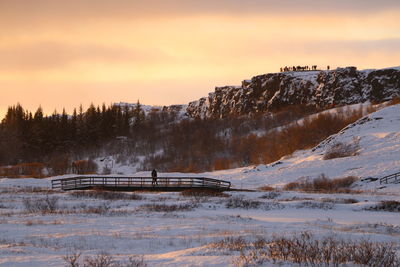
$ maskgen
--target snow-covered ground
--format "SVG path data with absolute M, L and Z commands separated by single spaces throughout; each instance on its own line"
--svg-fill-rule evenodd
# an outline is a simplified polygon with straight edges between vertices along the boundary
M 358 240 L 364 238 L 372 241 L 399 242 L 400 224 L 398 212 L 373 211 L 365 210 L 383 200 L 400 200 L 399 194 L 315 194 L 296 192 L 229 192 L 229 197 L 199 197 L 183 196 L 178 192 L 166 193 L 139 193 L 140 199 L 127 199 L 105 200 L 86 196 L 76 197 L 74 193 L 46 192 L 49 179 L 38 180 L 30 179 L 3 179 L 1 183 L 0 208 L 0 266 L 65 266 L 64 256 L 81 253 L 81 258 L 93 257 L 105 251 L 116 260 L 123 262 L 133 255 L 143 255 L 148 266 L 233 266 L 234 261 L 240 254 L 236 251 L 222 251 L 212 248 L 209 244 L 230 237 L 242 237 L 248 240 L 253 240 L 259 237 L 269 238 L 274 235 L 290 235 L 306 231 L 311 232 L 318 238 L 330 235 L 345 239 Z M 55 213 L 44 214 L 29 211 L 24 202 L 28 199 L 32 204 L 47 199 L 58 198 L 58 207 Z M 231 198 L 239 198 L 259 203 L 251 209 L 229 208 L 228 203 Z M 157 212 L 150 208 L 154 205 L 181 206 L 183 210 Z
M 249 192 L 239 191 L 227 192 L 228 196 L 208 197 L 184 196 L 177 192 L 161 193 L 140 192 L 135 200 L 130 192 L 113 200 L 67 192 L 49 190 L 51 178 L 43 179 L 0 179 L 0 266 L 66 266 L 63 256 L 81 253 L 81 259 L 106 252 L 122 263 L 127 261 L 130 256 L 142 256 L 148 266 L 232 266 L 241 253 L 237 251 L 221 250 L 209 245 L 227 237 L 242 237 L 249 241 L 261 237 L 269 238 L 275 235 L 290 235 L 305 231 L 311 232 L 318 238 L 331 235 L 348 240 L 358 240 L 365 239 L 373 241 L 397 242 L 396 247 L 399 253 L 400 221 L 398 212 L 368 210 L 382 201 L 400 201 L 400 185 L 394 185 L 383 188 L 378 182 L 357 182 L 355 189 L 365 191 L 358 194 L 330 194 L 283 191 L 263 192 L 259 191 Z M 198 174 L 183 174 L 187 176 L 204 176 L 231 181 L 234 188 L 253 189 L 267 185 L 279 188 L 283 185 L 303 177 L 316 177 L 322 173 L 332 178 L 349 176 L 366 177 L 380 177 L 400 171 L 400 104 L 384 108 L 364 118 L 329 138 L 313 149 L 298 152 L 273 164 Z M 358 156 L 323 160 L 323 154 L 335 143 L 352 143 L 355 139 L 359 143 Z M 29 209 L 29 203 L 39 204 L 47 201 L 58 203 L 53 213 L 43 213 Z M 252 203 L 250 209 L 233 207 L 229 204 L 234 199 Z M 159 176 L 180 176 L 180 173 L 160 173 Z M 149 176 L 148 171 L 135 174 Z M 158 212 L 157 205 L 164 207 Z M 274 262 L 266 262 L 267 267 Z M 289 262 L 282 266 L 292 266 Z
M 263 185 L 280 186 L 303 177 L 316 177 L 323 173 L 331 178 L 354 176 L 360 177 L 360 179 L 368 177 L 375 177 L 379 178 L 393 173 L 400 172 L 400 105 L 395 105 L 384 108 L 365 117 L 344 129 L 337 134 L 330 137 L 313 149 L 295 152 L 292 156 L 268 165 L 262 165 L 238 169 L 207 173 L 207 176 L 229 180 L 238 188 L 256 188 Z M 327 160 L 323 159 L 324 155 L 329 148 L 337 143 L 350 144 L 355 142 L 359 143 L 358 156 L 338 158 Z M 360 183 L 359 187 L 365 189 L 383 191 L 399 191 L 399 186 L 383 188 L 378 181 L 369 183 Z

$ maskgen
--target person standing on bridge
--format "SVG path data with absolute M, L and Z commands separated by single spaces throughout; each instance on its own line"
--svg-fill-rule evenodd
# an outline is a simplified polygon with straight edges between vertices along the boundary
M 158 185 L 157 178 L 157 171 L 154 169 L 153 169 L 151 174 L 152 178 L 152 186 Z

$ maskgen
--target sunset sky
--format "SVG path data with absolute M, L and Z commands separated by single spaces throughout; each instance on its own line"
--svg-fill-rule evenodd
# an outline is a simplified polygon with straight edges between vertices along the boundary
M 137 102 L 153 105 L 183 104 L 207 95 L 215 86 L 240 84 L 241 80 L 260 74 L 278 71 L 282 65 L 313 65 L 337 67 L 356 66 L 360 69 L 400 66 L 400 0 L 337 0 L 333 1 L 289 0 L 272 1 L 266 0 L 148 0 L 144 1 L 132 0 L 0 0 L 0 119 L 8 106 L 18 103 L 34 112 L 40 104 L 48 114 L 56 109 L 60 112 L 64 106 L 68 112 L 82 104 L 86 108 L 90 103 Z

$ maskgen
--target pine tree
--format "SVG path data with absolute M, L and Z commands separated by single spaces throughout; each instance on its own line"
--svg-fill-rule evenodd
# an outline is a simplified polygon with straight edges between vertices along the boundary
M 142 108 L 142 106 L 138 100 L 133 110 L 133 125 L 136 127 L 140 126 L 144 121 L 145 119 L 145 114 Z

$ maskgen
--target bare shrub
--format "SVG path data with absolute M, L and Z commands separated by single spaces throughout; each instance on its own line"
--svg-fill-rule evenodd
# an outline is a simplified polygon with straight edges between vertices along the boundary
M 79 259 L 81 255 L 81 253 L 75 252 L 74 253 L 63 256 L 63 260 L 66 262 L 68 267 L 78 267 L 80 266 L 79 261 Z
M 180 193 L 182 196 L 195 197 L 229 197 L 230 195 L 217 190 L 207 189 L 187 189 L 189 190 L 185 190 Z
M 273 191 L 276 189 L 270 186 L 263 186 L 258 188 L 258 189 L 262 191 Z
M 142 256 L 132 256 L 130 257 L 129 257 L 128 261 L 125 266 L 128 267 L 146 267 L 148 266 L 146 262 L 144 261 L 144 257 Z
M 107 175 L 111 174 L 111 169 L 106 167 L 103 167 L 102 173 L 103 175 Z
M 244 237 L 238 236 L 240 237 L 226 237 L 223 239 L 212 243 L 209 245 L 213 248 L 222 249 L 226 249 L 232 251 L 241 251 L 244 249 L 249 247 L 250 243 L 243 238 Z
M 154 204 L 145 204 L 140 206 L 139 209 L 142 210 L 152 212 L 166 212 L 185 211 L 190 211 L 197 207 L 197 205 L 190 203 L 176 205 L 176 204 L 171 205 L 163 204 L 158 204 L 152 203 Z
M 97 164 L 92 160 L 91 159 L 87 160 L 78 160 L 73 162 L 72 165 L 73 172 L 77 174 L 91 174 L 96 173 L 96 172 L 98 168 Z
M 256 209 L 260 207 L 261 203 L 260 201 L 256 201 L 248 199 L 245 199 L 244 196 L 240 195 L 241 196 L 237 196 L 229 198 L 226 203 L 225 207 L 228 208 L 235 208 L 252 209 Z
M 332 185 L 335 190 L 338 190 L 348 188 L 355 182 L 360 178 L 353 176 L 347 176 L 349 177 L 338 178 L 332 179 Z
M 279 192 L 272 191 L 270 192 L 269 192 L 261 196 L 260 198 L 267 199 L 275 199 L 281 195 L 281 193 Z
M 400 264 L 395 243 L 375 242 L 365 240 L 355 241 L 339 239 L 335 236 L 328 236 L 318 239 L 308 232 L 303 232 L 299 234 L 291 237 L 275 236 L 268 242 L 261 243 L 257 246 L 253 243 L 248 243 L 247 246 L 243 246 L 239 257 L 234 260 L 235 265 L 242 266 L 258 265 L 265 262 L 270 261 L 274 263 L 281 262 L 292 262 L 300 265 L 321 266 L 338 266 L 352 264 L 367 266 L 383 266 L 387 267 L 396 266 Z
M 289 183 L 284 186 L 284 190 L 298 190 L 308 192 L 315 192 L 338 193 L 351 193 L 349 192 L 356 193 L 349 188 L 354 182 L 358 180 L 358 178 L 354 176 L 350 176 L 341 178 L 330 179 L 322 173 L 319 177 L 313 179 L 307 178 L 303 179 L 299 181 Z
M 400 96 L 399 96 L 392 98 L 392 99 L 389 103 L 389 105 L 393 105 L 400 104 Z
M 231 196 L 227 194 L 220 191 L 209 189 L 189 189 L 181 192 L 181 195 L 186 197 L 190 197 L 194 203 L 201 203 L 206 202 L 208 201 L 210 197 L 227 197 Z
M 109 213 L 111 207 L 106 203 L 102 203 L 102 204 L 95 206 L 84 207 L 81 212 L 84 213 L 94 214 L 98 214 L 103 215 L 108 214 L 108 211 Z
M 54 176 L 57 175 L 62 175 L 68 173 L 69 170 L 71 165 L 71 161 L 69 157 L 65 155 L 56 155 L 51 158 L 47 164 L 48 169 L 49 167 L 50 175 Z
M 105 252 L 102 252 L 97 255 L 92 257 L 88 256 L 84 258 L 82 263 L 81 257 L 81 253 L 76 252 L 66 255 L 61 258 L 66 262 L 68 267 L 81 267 L 79 266 L 88 267 L 147 267 L 147 263 L 144 260 L 144 256 L 133 256 L 129 257 L 127 261 L 123 262 L 119 262 L 114 260 L 112 256 Z
M 326 160 L 337 158 L 345 157 L 354 156 L 358 155 L 358 152 L 360 148 L 359 145 L 358 141 L 354 141 L 353 143 L 347 143 L 349 144 L 339 142 L 334 144 L 329 148 L 327 150 L 324 155 L 323 159 Z
M 69 194 L 72 196 L 78 198 L 90 198 L 108 200 L 139 200 L 143 199 L 143 197 L 137 194 L 133 193 L 126 193 L 110 191 L 98 190 L 83 190 L 81 191 L 74 191 Z
M 306 208 L 317 209 L 321 209 L 326 210 L 331 209 L 334 207 L 334 203 L 330 202 L 320 202 L 310 201 L 307 201 L 300 203 L 296 205 L 296 208 Z
M 57 211 L 58 207 L 58 197 L 51 197 L 47 196 L 44 198 L 36 199 L 26 198 L 23 200 L 23 204 L 26 211 L 32 213 L 40 212 L 44 214 L 47 213 L 54 213 Z
M 44 221 L 40 220 L 35 220 L 37 221 L 33 220 L 28 220 L 25 224 L 26 226 L 39 225 L 44 225 L 45 223 Z
M 383 211 L 396 212 L 400 212 L 400 202 L 398 201 L 381 201 L 378 205 L 371 207 L 367 208 L 367 210 Z
M 0 167 L 0 176 L 5 177 L 15 177 L 13 178 L 28 177 L 41 178 L 45 177 L 43 173 L 44 168 L 44 164 L 39 162 L 34 162 L 30 163 L 23 163 L 12 166 L 2 167 Z
M 335 198 L 337 199 L 326 198 L 322 198 L 321 201 L 323 202 L 327 202 L 341 204 L 351 204 L 358 203 L 359 201 L 355 199 L 349 198 L 345 199 Z
M 90 257 L 85 257 L 84 262 L 84 267 L 115 267 L 117 266 L 115 261 L 114 261 L 112 256 L 105 252 L 102 252 L 97 255 L 98 256 Z

